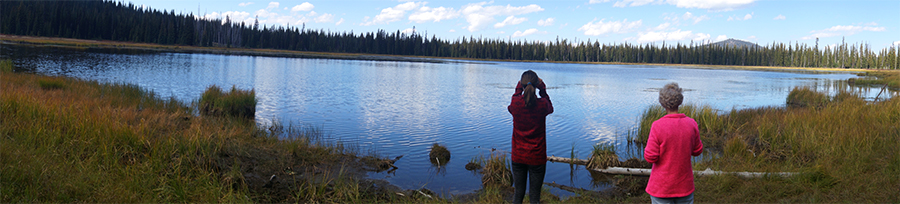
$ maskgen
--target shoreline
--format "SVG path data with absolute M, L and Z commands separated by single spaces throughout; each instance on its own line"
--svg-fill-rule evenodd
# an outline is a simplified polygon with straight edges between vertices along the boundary
M 246 48 L 208 47 L 168 45 L 101 40 L 91 40 L 66 38 L 23 36 L 1 34 L 0 43 L 27 46 L 46 46 L 81 49 L 100 49 L 137 50 L 155 52 L 190 53 L 259 56 L 301 58 L 330 59 L 355 60 L 384 61 L 419 62 L 430 63 L 477 63 L 490 64 L 498 62 L 556 63 L 569 64 L 625 65 L 640 66 L 667 66 L 694 69 L 722 69 L 768 71 L 789 71 L 840 72 L 870 72 L 893 71 L 900 72 L 900 70 L 866 69 L 803 67 L 757 66 L 717 65 L 687 64 L 634 63 L 608 62 L 546 61 L 524 60 L 482 59 L 420 56 L 373 54 L 348 53 L 317 52 L 270 49 Z

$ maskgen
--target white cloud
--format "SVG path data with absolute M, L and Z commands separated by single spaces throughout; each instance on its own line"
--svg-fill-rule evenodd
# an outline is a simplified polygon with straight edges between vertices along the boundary
M 713 11 L 728 11 L 732 10 L 736 8 L 740 8 L 744 6 L 752 3 L 757 0 L 664 0 L 669 4 L 674 5 L 680 8 L 694 8 L 707 9 Z
M 670 32 L 657 32 L 653 31 L 649 32 L 642 32 L 638 34 L 637 38 L 632 37 L 630 38 L 626 38 L 626 40 L 635 40 L 640 43 L 654 42 L 663 41 L 678 41 L 687 40 L 702 41 L 706 40 L 710 38 L 710 34 L 698 33 L 694 33 L 691 31 L 685 31 L 677 30 Z
M 892 45 L 895 46 L 900 46 L 900 41 L 895 41 L 895 43 L 894 41 Z
M 333 16 L 334 18 L 334 15 L 326 13 L 318 17 L 314 18 L 314 21 L 317 23 L 328 22 L 332 22 L 334 21 Z
M 265 9 L 270 9 L 277 8 L 279 6 L 279 2 L 271 2 L 267 5 L 269 6 Z
M 845 31 L 852 32 L 869 31 L 873 31 L 877 32 L 886 30 L 885 29 L 885 27 L 878 27 L 864 26 L 866 27 L 860 26 L 845 26 L 837 25 L 839 26 L 834 26 L 823 31 Z
M 625 7 L 626 5 L 629 6 L 640 6 L 652 3 L 657 0 L 621 0 L 614 3 L 613 7 Z
M 757 37 L 753 35 L 751 37 L 750 35 L 747 39 L 751 41 L 756 41 L 757 39 Z
M 728 39 L 726 35 L 719 35 L 714 41 L 718 42 L 719 41 L 727 40 Z
M 743 7 L 757 0 L 619 0 L 613 4 L 613 7 L 640 6 L 650 4 L 669 4 L 681 8 L 692 8 L 707 9 L 711 11 L 729 11 L 734 9 Z M 607 2 L 610 0 L 590 0 L 590 4 Z
M 695 16 L 691 13 L 690 12 L 686 12 L 686 13 L 682 15 L 682 19 L 690 21 L 693 21 L 693 24 L 696 24 L 703 20 L 707 20 L 711 19 L 709 17 L 705 15 L 699 16 Z
M 402 29 L 401 33 L 408 34 L 415 32 L 416 31 L 412 28 L 408 28 L 403 30 Z
M 784 20 L 787 18 L 783 15 L 779 14 L 779 15 L 773 18 L 773 20 Z
M 546 18 L 548 19 L 543 19 L 538 21 L 537 24 L 540 26 L 548 26 L 553 25 L 553 24 L 555 20 L 554 18 Z
M 667 23 L 663 23 L 652 29 L 655 30 L 663 30 L 667 28 L 671 25 L 670 23 L 666 22 Z
M 509 16 L 503 21 L 494 25 L 495 28 L 499 28 L 504 27 L 508 25 L 514 25 L 519 24 L 525 21 L 527 21 L 527 18 L 515 18 L 515 16 Z
M 220 19 L 224 21 L 227 16 L 229 18 L 231 22 L 240 23 L 240 22 L 249 23 L 253 21 L 253 19 L 250 14 L 250 13 L 243 11 L 227 11 L 222 13 L 214 12 L 207 14 L 202 17 L 204 19 Z
M 407 11 L 415 9 L 424 4 L 423 2 L 418 3 L 416 2 L 405 2 L 407 3 L 400 4 L 396 6 L 383 9 L 380 14 L 376 15 L 372 21 L 369 21 L 362 24 L 361 25 L 365 26 L 381 24 L 385 24 L 401 20 L 405 15 Z
M 612 32 L 617 33 L 624 33 L 630 30 L 641 26 L 642 22 L 641 20 L 629 22 L 628 23 L 627 19 L 621 21 L 614 21 L 604 22 L 605 19 L 601 19 L 600 21 L 596 22 L 590 22 L 584 25 L 577 30 L 580 31 L 584 31 L 584 35 L 589 35 L 596 36 Z
M 254 4 L 253 2 L 244 2 L 237 4 L 242 7 L 243 7 Z
M 706 15 L 697 16 L 690 12 L 685 12 L 685 13 L 681 15 L 675 14 L 664 14 L 664 15 L 663 19 L 666 20 L 670 21 L 674 24 L 676 25 L 680 25 L 682 21 L 686 21 L 691 22 L 694 24 L 696 24 L 700 22 L 705 20 L 709 20 L 711 18 Z
M 305 2 L 299 5 L 295 5 L 297 6 L 292 7 L 291 11 L 295 12 L 300 11 L 309 11 L 313 9 L 314 7 L 314 5 L 308 2 Z
M 497 31 L 499 32 L 495 32 L 498 34 L 505 34 L 505 31 Z
M 335 25 L 341 25 L 344 21 L 344 19 L 342 18 L 336 22 Z
M 542 32 L 534 28 L 533 28 L 522 31 L 517 31 L 514 33 L 513 33 L 511 37 L 515 38 L 519 37 L 523 37 L 529 35 L 537 33 L 545 33 L 547 32 Z
M 477 3 L 468 4 L 462 7 L 461 13 L 469 24 L 470 25 L 465 28 L 471 32 L 479 30 L 494 20 L 493 16 L 502 15 L 508 15 L 506 16 L 526 14 L 534 12 L 543 11 L 544 9 L 534 3 L 526 6 L 514 7 L 510 5 L 502 6 L 484 6 L 490 2 L 481 2 Z
M 452 32 L 450 33 L 455 32 L 457 31 L 455 29 L 451 29 L 447 32 Z
M 452 8 L 448 8 L 442 7 L 432 8 L 424 6 L 417 10 L 417 11 L 410 15 L 408 19 L 415 22 L 419 23 L 428 22 L 426 21 L 438 22 L 444 20 L 456 18 L 459 16 L 459 12 Z
M 728 21 L 739 20 L 747 20 L 752 19 L 753 16 L 755 12 L 751 12 L 753 13 L 746 14 L 742 17 L 739 17 L 731 16 L 727 19 Z
M 885 27 L 874 27 L 878 25 L 875 23 L 868 23 L 860 25 L 838 25 L 834 26 L 821 30 L 816 30 L 810 31 L 810 35 L 800 38 L 806 40 L 820 38 L 839 36 L 848 36 L 853 35 L 857 33 L 866 31 L 877 32 L 881 32 L 886 30 Z

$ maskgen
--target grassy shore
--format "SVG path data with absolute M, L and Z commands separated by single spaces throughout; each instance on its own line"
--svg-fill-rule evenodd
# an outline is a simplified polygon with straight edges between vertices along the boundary
M 316 202 L 360 203 L 381 202 L 435 202 L 427 198 L 380 183 L 363 179 L 370 165 L 363 163 L 355 150 L 336 143 L 327 143 L 317 139 L 321 135 L 314 129 L 276 126 L 260 127 L 244 117 L 212 116 L 196 116 L 191 113 L 193 108 L 171 99 L 167 100 L 137 86 L 124 84 L 105 84 L 68 78 L 42 76 L 9 72 L 11 64 L 6 61 L 0 79 L 0 159 L 0 203 L 31 202 L 114 202 L 118 203 L 159 202 Z
M 682 107 L 681 112 L 698 121 L 705 150 L 717 155 L 693 165 L 695 170 L 711 169 L 729 171 L 782 172 L 800 172 L 800 175 L 787 178 L 774 177 L 757 179 L 743 179 L 733 176 L 697 177 L 695 199 L 704 202 L 726 203 L 735 202 L 840 202 L 893 203 L 900 202 L 896 187 L 900 185 L 900 153 L 897 148 L 900 140 L 900 97 L 870 103 L 852 93 L 844 92 L 831 96 L 804 88 L 795 88 L 789 95 L 786 107 L 764 107 L 720 112 L 704 105 L 689 105 Z M 657 105 L 647 109 L 643 115 L 639 133 L 634 140 L 645 142 L 650 123 L 664 115 L 665 111 Z

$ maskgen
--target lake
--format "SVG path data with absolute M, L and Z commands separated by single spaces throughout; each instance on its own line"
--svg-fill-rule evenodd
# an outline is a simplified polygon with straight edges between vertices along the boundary
M 358 147 L 363 154 L 370 151 L 386 157 L 405 156 L 395 164 L 399 169 L 391 173 L 369 173 L 370 178 L 386 180 L 405 189 L 427 188 L 442 194 L 461 194 L 480 189 L 480 175 L 463 168 L 468 161 L 480 155 L 487 156 L 492 148 L 509 151 L 512 131 L 512 117 L 506 110 L 515 85 L 524 70 L 534 70 L 546 83 L 556 111 L 547 118 L 547 154 L 568 157 L 574 151 L 579 158 L 586 158 L 593 144 L 613 143 L 621 155 L 639 153 L 624 137 L 625 132 L 636 127 L 641 111 L 652 105 L 657 105 L 658 89 L 669 82 L 677 82 L 684 90 L 685 104 L 707 104 L 724 111 L 765 106 L 783 106 L 790 89 L 799 86 L 808 86 L 820 91 L 833 92 L 846 86 L 838 81 L 856 76 L 849 72 L 786 72 L 689 68 L 673 66 L 608 65 L 506 62 L 482 62 L 428 63 L 317 59 L 175 53 L 132 53 L 72 50 L 52 47 L 37 48 L 3 45 L 0 58 L 11 58 L 26 71 L 49 75 L 59 75 L 105 82 L 130 83 L 144 87 L 164 97 L 173 97 L 185 103 L 195 102 L 209 85 L 255 90 L 258 98 L 256 121 L 263 125 L 274 121 L 295 126 L 313 126 L 324 132 L 326 139 Z M 559 163 L 548 163 L 545 181 L 599 191 L 610 186 L 581 168 Z M 426 156 L 433 143 L 446 145 L 453 157 L 443 169 L 434 168 Z M 874 98 L 879 89 L 856 88 L 869 98 Z M 571 195 L 558 189 L 547 187 L 556 195 Z

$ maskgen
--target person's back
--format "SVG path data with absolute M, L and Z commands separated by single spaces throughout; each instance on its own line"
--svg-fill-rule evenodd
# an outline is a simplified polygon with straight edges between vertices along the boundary
M 672 83 L 665 86 L 660 92 L 660 103 L 666 109 L 667 114 L 652 124 L 644 154 L 645 160 L 653 164 L 650 178 L 646 190 L 654 203 L 661 202 L 693 202 L 694 181 L 691 163 L 691 156 L 698 156 L 702 151 L 703 146 L 699 136 L 698 124 L 695 120 L 677 112 L 683 98 L 677 84 Z
M 523 203 L 526 187 L 526 180 L 530 180 L 529 197 L 531 203 L 539 203 L 540 195 L 546 168 L 546 115 L 553 113 L 553 107 L 546 90 L 546 86 L 534 71 L 528 70 L 522 74 L 522 78 L 517 84 L 508 109 L 513 117 L 513 126 L 511 160 L 515 192 L 513 203 Z M 536 90 L 540 90 L 541 99 L 536 96 Z

